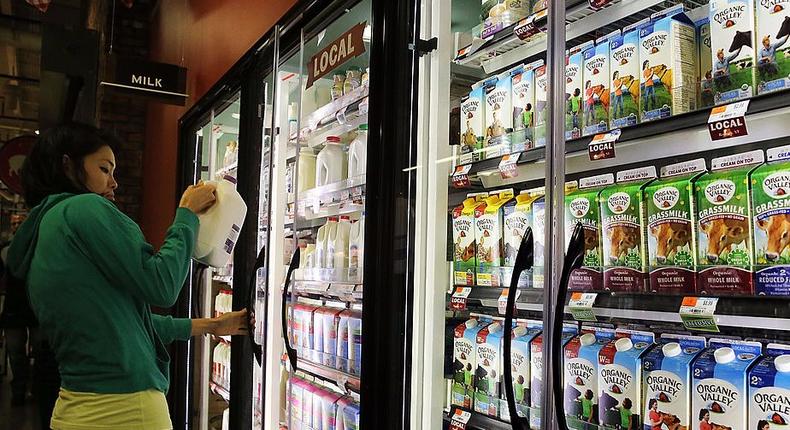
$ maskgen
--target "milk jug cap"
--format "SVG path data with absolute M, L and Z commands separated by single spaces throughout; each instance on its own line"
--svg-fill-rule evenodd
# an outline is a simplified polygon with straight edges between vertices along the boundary
M 466 328 L 469 329 L 476 327 L 478 325 L 478 321 L 475 319 L 471 319 L 465 322 L 465 324 Z
M 627 351 L 633 348 L 633 344 L 630 338 L 625 337 L 618 339 L 615 343 L 615 347 L 618 352 L 622 352 Z
M 716 363 L 723 364 L 730 363 L 736 359 L 736 355 L 733 349 L 729 347 L 718 348 L 714 353 L 714 356 Z
M 498 332 L 501 328 L 501 324 L 499 322 L 495 322 L 495 323 L 490 324 L 488 329 L 489 331 L 489 333 L 494 333 Z
M 592 345 L 596 343 L 596 338 L 594 334 L 590 333 L 586 333 L 580 337 L 580 342 L 582 346 L 588 346 Z
M 230 175 L 224 175 L 223 178 L 224 180 L 229 182 L 235 185 L 237 184 L 237 179 L 234 177 Z
M 328 136 L 327 138 L 327 142 L 332 143 L 340 143 L 341 141 L 340 137 L 338 136 Z
M 358 128 L 359 131 L 368 131 L 368 124 L 360 124 Z
M 662 347 L 662 351 L 666 357 L 674 357 L 680 355 L 682 351 L 680 344 L 676 342 L 671 342 L 666 344 Z
M 526 334 L 527 333 L 527 329 L 526 328 L 522 326 L 519 326 L 515 328 L 514 327 L 513 334 L 516 337 L 520 337 Z
M 776 368 L 778 372 L 785 373 L 790 372 L 790 355 L 781 355 L 775 358 L 774 363 Z

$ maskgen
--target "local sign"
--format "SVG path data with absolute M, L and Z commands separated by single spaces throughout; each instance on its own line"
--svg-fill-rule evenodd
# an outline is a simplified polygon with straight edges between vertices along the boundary
M 308 79 L 306 84 L 306 88 L 310 88 L 316 80 L 322 78 L 347 61 L 364 53 L 365 49 L 363 34 L 367 24 L 365 21 L 356 25 L 347 31 L 316 54 L 312 56 L 308 64 Z
M 102 81 L 101 85 L 113 87 L 150 98 L 156 98 L 171 104 L 184 105 L 187 97 L 186 90 L 186 69 L 172 64 L 153 62 L 141 59 L 128 57 L 116 57 L 110 63 L 112 68 L 111 81 Z

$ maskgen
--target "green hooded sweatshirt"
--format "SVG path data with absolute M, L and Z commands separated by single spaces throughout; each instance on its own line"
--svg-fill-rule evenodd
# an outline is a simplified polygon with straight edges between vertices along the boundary
M 198 218 L 189 209 L 179 208 L 162 248 L 157 252 L 146 242 L 140 228 L 110 201 L 96 194 L 60 194 L 50 196 L 34 208 L 13 239 L 7 258 L 7 265 L 13 275 L 27 282 L 29 300 L 42 330 L 52 345 L 61 373 L 62 387 L 70 391 L 107 394 L 129 393 L 153 389 L 166 393 L 169 385 L 169 357 L 164 344 L 190 338 L 191 321 L 152 314 L 150 306 L 167 308 L 174 304 L 186 278 L 199 224 Z

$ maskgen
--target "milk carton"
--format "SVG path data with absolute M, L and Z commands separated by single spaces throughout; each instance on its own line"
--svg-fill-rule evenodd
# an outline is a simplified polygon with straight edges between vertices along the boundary
M 532 208 L 532 203 L 542 195 L 534 190 L 531 192 L 527 191 L 523 191 L 504 207 L 504 267 L 502 267 L 502 282 L 503 286 L 508 286 L 512 275 L 512 269 L 515 264 L 517 254 L 527 227 L 531 227 L 532 216 L 531 212 Z M 519 280 L 519 287 L 527 287 L 531 282 L 531 270 L 523 272 Z
M 473 318 L 455 328 L 454 334 L 453 363 L 453 371 L 452 404 L 458 405 L 467 408 L 471 408 L 475 381 L 474 377 L 477 366 L 477 334 L 490 322 Z
M 474 398 L 474 411 L 498 418 L 500 404 L 499 399 L 503 372 L 502 345 L 504 330 L 501 322 L 492 322 L 477 333 L 476 356 L 476 388 Z
M 504 205 L 513 198 L 513 189 L 493 193 L 475 208 L 475 239 L 477 243 L 477 284 L 483 286 L 502 286 L 500 269 L 504 263 L 503 238 Z
M 544 274 L 545 270 L 544 255 L 545 229 L 545 197 L 541 197 L 532 202 L 532 223 L 534 246 L 533 269 L 532 284 L 533 288 L 544 288 Z
M 641 356 L 655 343 L 655 335 L 649 332 L 626 330 L 616 330 L 615 339 L 604 346 L 600 351 L 598 356 L 599 374 L 598 372 L 599 408 L 598 414 L 602 427 L 615 429 L 632 430 L 638 429 L 641 422 L 642 400 L 642 375 Z
M 511 354 L 512 366 L 510 370 L 512 375 L 515 401 L 518 415 L 522 417 L 529 417 L 530 394 L 531 372 L 530 374 L 531 362 L 531 344 L 536 337 L 542 332 L 542 323 L 538 322 L 531 322 L 531 323 L 520 325 L 514 329 L 512 341 Z M 507 405 L 505 400 L 502 401 L 502 408 L 507 416 Z M 504 392 L 502 397 L 505 398 Z
M 769 163 L 759 167 L 751 173 L 751 198 L 753 209 L 755 280 L 755 288 L 758 295 L 790 296 L 790 280 L 785 274 L 790 268 L 790 238 L 788 232 L 790 228 L 790 181 L 790 147 L 786 146 L 767 150 Z
M 336 430 L 359 430 L 360 426 L 360 406 L 347 397 L 344 397 L 338 400 L 337 425 Z
M 486 124 L 485 135 L 483 143 L 486 159 L 499 157 L 510 152 L 510 134 L 513 128 L 512 107 L 512 84 L 510 72 L 505 72 L 486 81 L 485 87 L 486 91 Z
M 582 87 L 583 89 L 583 67 L 584 61 L 583 52 L 594 46 L 594 42 L 590 41 L 566 51 L 566 79 L 565 83 L 566 103 L 566 113 L 565 132 L 566 140 L 580 138 L 582 134 L 583 98 Z
M 466 96 L 462 98 L 460 107 L 461 111 L 460 119 L 461 141 L 460 145 L 461 157 L 461 163 L 464 164 L 478 160 L 479 152 L 483 147 L 483 143 L 485 135 L 485 108 L 486 104 L 484 100 L 485 91 L 481 82 L 472 87 L 472 91 Z
M 700 85 L 698 103 L 698 107 L 702 109 L 713 106 L 714 102 L 712 60 L 711 29 L 709 17 L 707 16 L 695 22 L 697 30 L 698 59 L 699 63 L 699 73 Z
M 693 381 L 692 418 L 694 423 L 717 425 L 737 429 L 746 429 L 748 424 L 747 414 L 749 405 L 747 369 L 760 357 L 762 347 L 760 343 L 725 339 L 710 339 L 710 346 L 693 362 Z
M 337 349 L 336 368 L 350 374 L 357 375 L 361 375 L 361 354 L 362 326 L 362 317 L 361 312 L 353 310 L 345 310 L 339 314 L 337 345 Z
M 645 243 L 646 225 L 643 190 L 657 175 L 654 166 L 617 172 L 617 184 L 606 188 L 600 194 L 600 200 L 603 249 L 603 285 L 606 290 L 630 292 L 640 292 L 644 290 L 647 266 L 647 251 Z
M 620 30 L 596 40 L 596 44 L 594 48 L 587 49 L 584 53 L 583 79 L 584 83 L 584 108 L 583 135 L 586 136 L 606 132 L 609 128 L 610 86 L 610 40 L 620 35 Z
M 711 172 L 700 177 L 695 184 L 695 207 L 698 212 L 698 270 L 697 289 L 702 294 L 753 294 L 752 272 L 753 268 L 751 206 L 749 202 L 749 175 L 755 165 L 763 162 L 764 156 L 761 150 L 747 153 L 713 159 Z
M 624 28 L 622 34 L 618 34 L 610 40 L 610 70 L 611 74 L 609 119 L 611 128 L 621 128 L 636 125 L 639 121 L 640 80 L 639 47 L 639 28 L 650 21 L 646 19 Z
M 535 68 L 542 64 L 542 60 L 515 69 L 512 73 L 512 87 L 513 91 L 512 96 L 513 118 L 512 152 L 521 152 L 534 147 L 535 115 L 536 108 L 535 95 Z
M 754 39 L 755 25 L 754 13 L 755 5 L 753 0 L 711 0 L 709 4 L 710 9 L 711 43 L 714 86 L 714 104 L 725 104 L 750 97 L 754 94 L 755 78 L 754 74 L 755 66 L 755 43 Z
M 582 335 L 572 339 L 564 348 L 564 410 L 567 420 L 569 429 L 586 429 L 585 423 L 598 425 L 599 421 L 598 410 L 598 356 L 601 349 L 614 338 L 614 330 L 597 328 L 593 330 L 589 328 L 582 328 Z
M 543 376 L 543 335 L 541 334 L 534 338 L 530 345 L 530 370 L 531 374 L 530 391 L 530 415 L 529 413 L 530 428 L 535 429 L 541 429 L 541 409 L 543 405 L 543 389 L 544 385 Z M 563 348 L 577 335 L 577 329 L 575 324 L 564 324 L 561 339 L 561 345 Z
M 581 223 L 584 230 L 584 259 L 581 267 L 571 272 L 568 286 L 569 290 L 590 291 L 603 289 L 601 250 L 600 242 L 601 238 L 601 220 L 598 199 L 600 192 L 604 187 L 614 184 L 614 175 L 609 174 L 580 179 L 579 190 L 565 194 L 566 249 L 569 244 L 572 233 L 577 224 Z
M 770 429 L 787 429 L 790 424 L 790 346 L 777 344 L 769 344 L 765 354 L 749 372 L 749 429 L 766 429 L 766 424 L 770 424 Z
M 705 159 L 699 159 L 667 166 L 661 169 L 661 179 L 655 181 L 645 188 L 645 197 L 647 213 L 649 284 L 650 292 L 680 294 L 695 292 L 697 259 L 696 244 L 694 233 L 696 222 L 696 213 L 693 203 L 694 187 L 693 182 L 706 171 Z
M 690 428 L 691 422 L 691 363 L 705 347 L 705 337 L 663 334 L 659 344 L 643 355 L 642 360 L 644 403 L 643 425 L 644 430 L 649 430 L 663 423 L 668 428 Z
M 535 104 L 536 108 L 535 131 L 535 147 L 544 147 L 546 144 L 546 135 L 547 131 L 546 126 L 547 115 L 548 91 L 547 87 L 548 81 L 547 71 L 545 65 L 541 65 L 535 69 Z
M 314 323 L 314 313 L 319 307 L 300 303 L 294 306 L 293 315 L 294 313 L 294 345 L 297 351 L 298 356 L 307 359 L 315 360 Z
M 790 59 L 787 50 L 790 46 L 787 42 L 790 35 L 790 0 L 762 0 L 756 2 L 756 37 L 757 93 L 761 94 L 790 88 Z
M 318 309 L 314 314 L 315 320 L 315 342 L 316 350 L 320 359 L 319 363 L 334 369 L 336 365 L 338 333 L 341 309 L 327 307 Z
M 476 258 L 477 250 L 475 236 L 476 235 L 474 210 L 488 195 L 488 193 L 478 193 L 476 194 L 469 194 L 462 204 L 452 210 L 452 214 L 454 261 L 454 281 L 455 285 L 475 285 L 475 273 L 477 262 Z

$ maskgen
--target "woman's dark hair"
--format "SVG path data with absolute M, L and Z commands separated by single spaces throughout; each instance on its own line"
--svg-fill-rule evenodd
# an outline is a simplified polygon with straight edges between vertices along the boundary
M 21 176 L 23 188 L 23 194 L 27 205 L 31 208 L 37 205 L 50 195 L 68 192 L 78 194 L 86 193 L 84 163 L 84 158 L 105 146 L 112 148 L 118 147 L 119 139 L 113 134 L 90 125 L 79 123 L 69 123 L 50 128 L 41 134 L 24 163 Z M 66 172 L 64 156 L 68 156 L 74 178 L 70 179 Z
M 651 400 L 650 398 L 648 405 L 648 409 L 652 409 L 652 407 L 658 403 L 657 399 L 653 398 Z
M 700 408 L 699 416 L 698 420 L 701 421 L 703 420 L 705 415 L 709 414 L 709 410 L 705 408 L 701 409 Z
M 768 426 L 769 426 L 769 422 L 766 420 L 760 420 L 757 425 L 757 430 L 764 430 L 770 427 L 765 427 Z
M 623 401 L 622 406 L 623 404 L 623 408 L 627 409 L 631 409 L 632 405 L 633 406 L 632 402 L 630 398 L 625 398 Z

